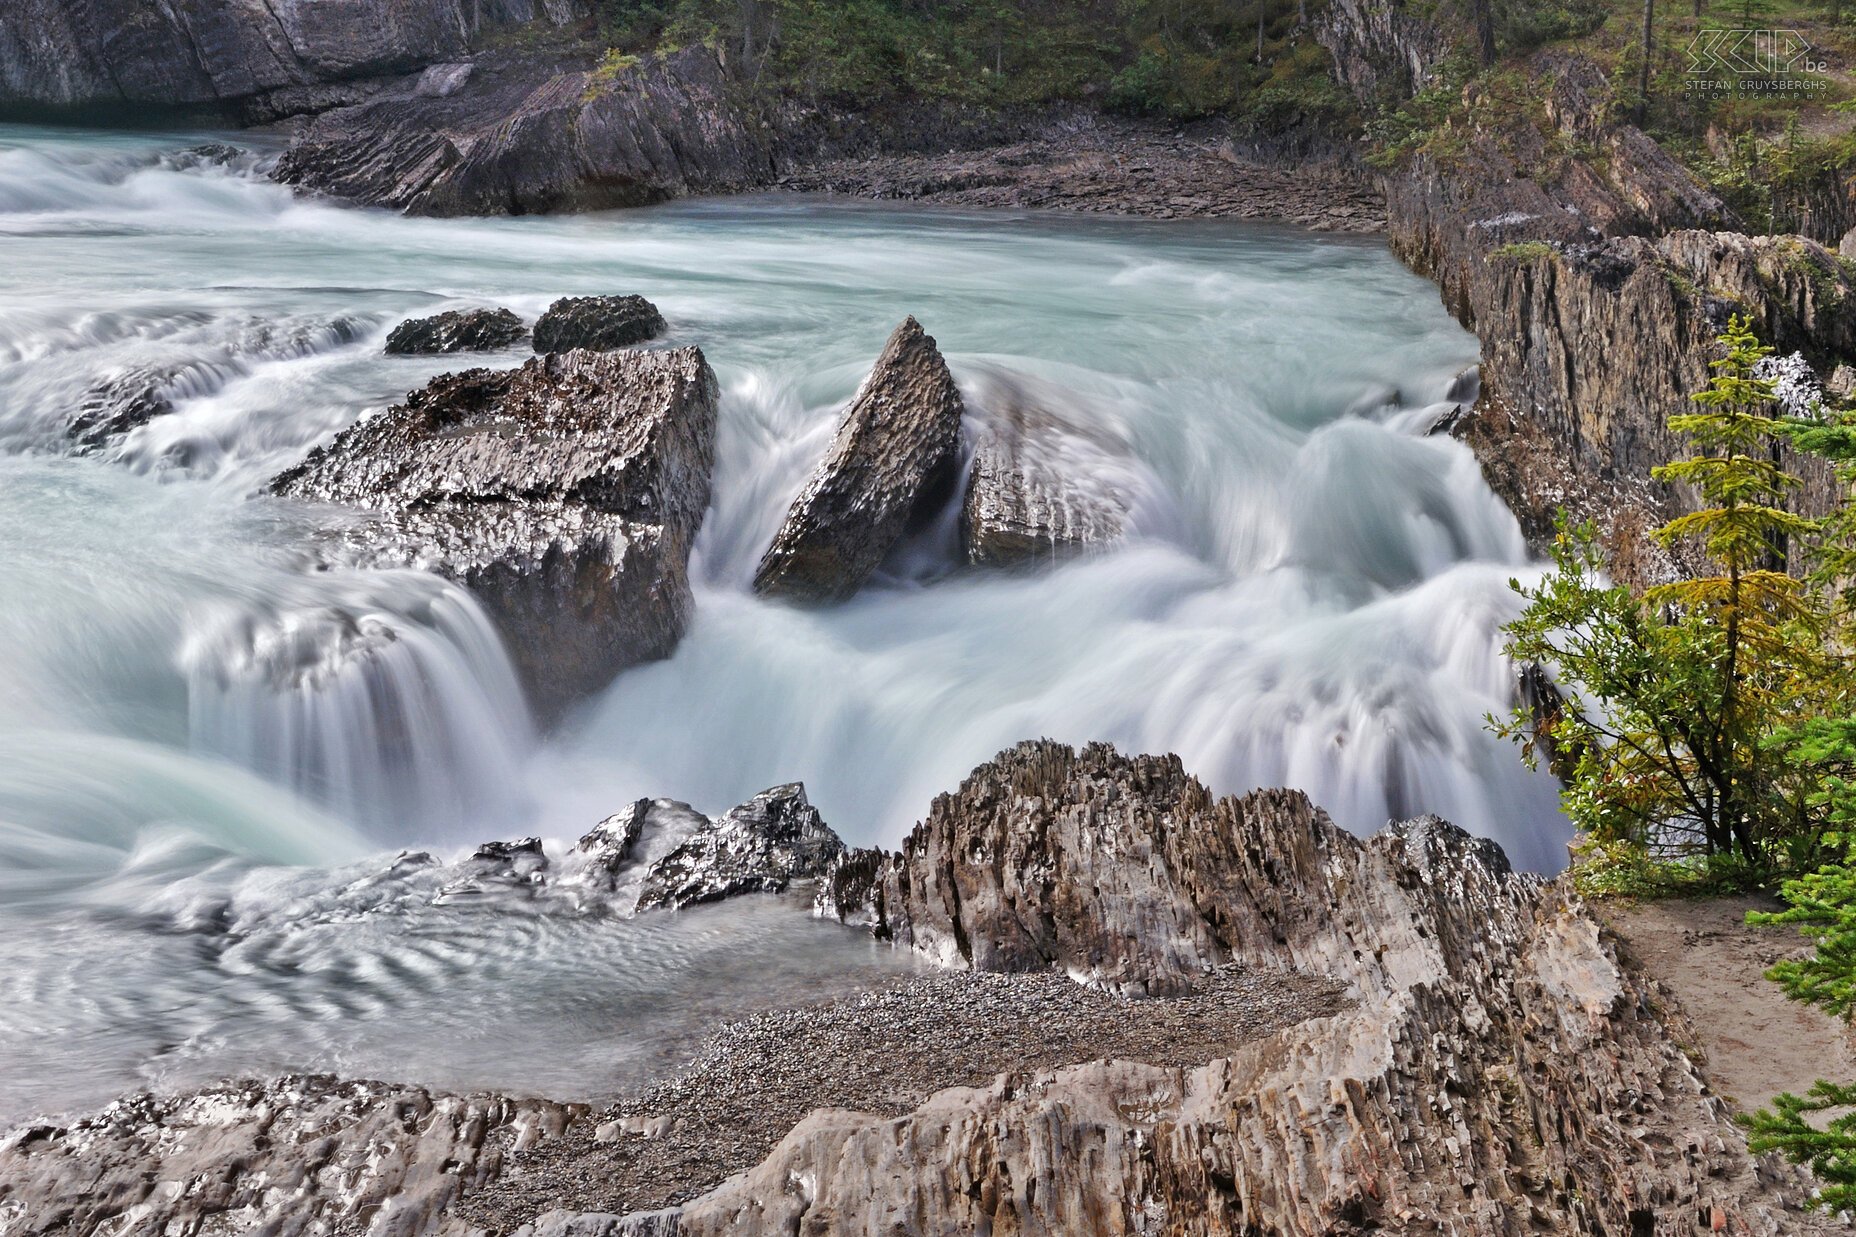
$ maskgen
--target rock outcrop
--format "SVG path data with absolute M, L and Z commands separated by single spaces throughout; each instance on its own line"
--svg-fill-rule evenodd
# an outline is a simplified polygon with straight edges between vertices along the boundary
M 375 516 L 344 531 L 334 553 L 363 566 L 419 566 L 455 580 L 477 595 L 499 628 L 539 715 L 547 721 L 630 665 L 669 655 L 682 634 L 692 602 L 686 573 L 689 550 L 708 503 L 717 407 L 717 383 L 699 349 L 662 352 L 566 353 L 538 357 L 511 371 L 474 370 L 440 377 L 393 409 L 362 421 L 276 479 L 271 488 L 280 496 L 365 509 Z
M 768 183 L 774 174 L 773 141 L 711 50 L 698 47 L 647 60 L 614 76 L 599 73 L 589 57 L 573 59 L 510 55 L 478 55 L 461 81 L 437 89 L 409 80 L 353 106 L 329 109 L 309 123 L 277 165 L 278 179 L 307 188 L 421 215 L 522 214 L 638 206 L 698 192 L 730 192 Z
M 585 9 L 579 0 L 350 0 L 339 5 L 313 0 L 267 0 L 263 4 L 216 0 L 153 5 L 134 0 L 0 0 L 0 108 L 171 106 L 231 104 L 312 87 L 410 71 L 465 55 L 479 34 L 532 21 L 560 25 L 577 19 Z
M 579 1106 L 505 1097 L 437 1095 L 418 1088 L 305 1076 L 266 1082 L 235 1082 L 178 1097 L 132 1096 L 69 1126 L 36 1125 L 15 1130 L 0 1141 L 0 1230 L 13 1237 L 103 1233 L 264 1232 L 286 1237 L 341 1231 L 411 1234 L 459 1234 L 444 1213 L 458 1198 L 497 1176 L 508 1152 L 555 1136 L 584 1110 Z
M 1497 847 L 1432 818 L 1400 823 L 1365 841 L 1344 833 L 1296 791 L 1216 799 L 1173 759 L 1036 741 L 1002 754 L 938 801 L 898 855 L 855 851 L 840 861 L 822 903 L 876 924 L 890 939 L 967 969 L 1036 973 L 1045 987 L 927 981 L 818 1010 L 759 1015 L 717 1036 L 684 1079 L 699 1097 L 680 1118 L 677 1081 L 594 1119 L 562 1106 L 296 1079 L 169 1100 L 132 1099 L 87 1122 L 22 1130 L 0 1144 L 0 1214 L 33 1235 L 121 1222 L 238 1229 L 464 1234 L 1019 1233 L 1619 1233 L 1818 1237 L 1842 1226 L 1804 1209 L 1803 1182 L 1775 1158 L 1759 1161 L 1658 1012 L 1667 996 L 1628 969 L 1565 885 L 1511 871 Z M 699 1154 L 723 1138 L 754 1147 L 725 1123 L 734 1089 L 781 1061 L 774 1099 L 791 1107 L 798 1062 L 843 1040 L 857 1061 L 830 1076 L 867 1111 L 831 1106 L 807 1115 L 755 1166 L 690 1199 L 674 1183 L 721 1179 L 730 1166 Z M 1002 1073 L 896 1104 L 930 1074 L 870 1050 L 874 1029 L 893 1022 L 923 1058 L 945 1050 L 924 1002 L 946 1002 L 988 1022 L 964 1030 Z M 1011 1028 L 1047 1001 L 1079 1045 L 1125 1040 L 1154 1064 L 1081 1055 L 1082 1065 L 1010 1056 Z M 1220 1011 L 1276 998 L 1284 1009 L 1222 1037 L 1205 1026 Z M 655 801 L 609 823 L 592 847 L 649 834 Z M 535 850 L 518 843 L 472 860 L 532 880 Z M 1112 989 L 1195 993 L 1132 1003 L 1068 986 L 1057 971 Z M 803 801 L 780 787 L 749 810 L 806 824 Z M 672 1202 L 630 1215 L 597 1204 L 669 1191 Z M 1164 1051 L 1197 1033 L 1189 1058 Z
M 640 295 L 562 298 L 552 303 L 536 322 L 533 341 L 536 352 L 561 352 L 579 348 L 600 351 L 616 350 L 645 342 L 663 333 L 668 328 L 656 306 Z
M 1172 758 L 1124 757 L 1099 744 L 1079 752 L 1045 741 L 1010 750 L 939 801 L 897 856 L 853 852 L 827 892 L 900 942 L 973 967 L 1062 970 L 1105 984 L 1144 989 L 1193 983 L 1207 965 L 1229 958 L 1341 977 L 1359 1003 L 1194 1070 L 1170 1071 L 1101 1063 L 939 1096 L 900 1121 L 819 1112 L 796 1129 L 761 1167 L 683 1209 L 680 1234 L 773 1230 L 819 1222 L 832 1231 L 877 1231 L 900 1218 L 889 1202 L 903 1197 L 917 1231 L 1062 1232 L 1080 1222 L 1093 1231 L 1340 1233 L 1370 1231 L 1683 1233 L 1710 1228 L 1758 1234 L 1832 1232 L 1833 1225 L 1801 1213 L 1802 1187 L 1774 1162 L 1755 1163 L 1730 1117 L 1654 1013 L 1656 994 L 1626 968 L 1564 887 L 1510 871 L 1498 848 L 1434 819 L 1403 822 L 1364 842 L 1341 831 L 1297 792 L 1271 791 L 1217 801 Z M 899 1176 L 911 1185 L 901 1196 L 875 1184 Z
M 674 909 L 752 892 L 780 892 L 797 880 L 821 878 L 843 855 L 845 846 L 809 802 L 802 785 L 795 783 L 771 788 L 713 820 L 674 800 L 642 800 L 604 821 L 581 840 L 576 850 L 587 858 L 586 874 L 579 881 L 628 902 L 631 910 Z
M 762 594 L 813 603 L 845 600 L 859 589 L 908 530 L 947 495 L 956 477 L 963 402 L 959 391 L 933 340 L 911 316 L 894 331 L 872 370 L 844 414 L 826 456 L 797 497 L 757 569 L 753 587 Z
M 442 354 L 469 351 L 491 351 L 511 346 L 529 334 L 521 319 L 507 308 L 446 311 L 434 316 L 403 321 L 390 332 L 384 347 L 386 353 L 396 355 Z
M 991 414 L 974 448 L 962 510 L 962 534 L 967 560 L 974 565 L 999 567 L 1053 561 L 1114 543 L 1123 536 L 1130 515 L 1129 498 L 1115 481 L 1134 466 L 1127 450 L 1062 419 L 1054 412 L 1013 391 Z

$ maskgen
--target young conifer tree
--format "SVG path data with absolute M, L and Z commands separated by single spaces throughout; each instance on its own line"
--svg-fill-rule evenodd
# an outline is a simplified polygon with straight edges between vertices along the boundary
M 1814 532 L 1816 524 L 1785 509 L 1784 501 L 1797 482 L 1779 463 L 1772 444 L 1784 428 L 1775 415 L 1772 382 L 1754 377 L 1754 366 L 1768 354 L 1743 319 L 1734 318 L 1721 336 L 1722 353 L 1707 387 L 1693 397 L 1698 409 L 1668 420 L 1694 447 L 1691 457 L 1656 469 L 1657 478 L 1689 489 L 1698 507 L 1656 530 L 1661 544 L 1697 548 L 1715 572 L 1660 585 L 1640 594 L 1606 580 L 1595 528 L 1564 521 L 1553 548 L 1554 570 L 1536 587 L 1516 586 L 1528 603 L 1508 631 L 1510 657 L 1549 668 L 1566 704 L 1548 716 L 1522 708 L 1496 729 L 1522 742 L 1530 760 L 1544 742 L 1559 754 L 1567 815 L 1601 841 L 1626 843 L 1663 855 L 1730 856 L 1753 872 L 1766 863 L 1768 843 L 1809 826 L 1802 784 L 1770 745 L 1772 734 L 1813 714 L 1827 617 L 1811 588 L 1782 569 L 1787 546 Z

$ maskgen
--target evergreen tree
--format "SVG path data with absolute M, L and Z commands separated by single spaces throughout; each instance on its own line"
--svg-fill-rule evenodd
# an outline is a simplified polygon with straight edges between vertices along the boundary
M 1696 853 L 1727 857 L 1756 869 L 1769 861 L 1769 844 L 1812 829 L 1804 784 L 1771 743 L 1776 731 L 1821 711 L 1825 677 L 1821 647 L 1828 618 L 1808 585 L 1781 570 L 1787 545 L 1817 528 L 1782 505 L 1797 482 L 1779 463 L 1772 444 L 1785 427 L 1773 414 L 1773 383 L 1753 377 L 1754 366 L 1769 353 L 1737 317 L 1720 337 L 1724 352 L 1693 412 L 1670 418 L 1670 426 L 1693 443 L 1694 456 L 1656 469 L 1658 479 L 1692 487 L 1703 505 L 1656 530 L 1662 544 L 1693 543 L 1719 573 L 1657 586 L 1640 596 L 1605 579 L 1595 529 L 1563 524 L 1553 550 L 1554 570 L 1535 588 L 1518 588 L 1528 604 L 1508 630 L 1510 657 L 1550 668 L 1567 704 L 1551 717 L 1520 709 L 1497 730 L 1522 742 L 1530 760 L 1545 742 L 1559 755 L 1568 816 L 1601 840 L 1631 843 L 1667 857 Z

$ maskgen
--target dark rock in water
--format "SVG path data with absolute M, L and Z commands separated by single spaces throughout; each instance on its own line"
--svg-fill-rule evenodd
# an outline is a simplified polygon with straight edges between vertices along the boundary
M 79 409 L 66 426 L 66 432 L 80 452 L 97 451 L 151 420 L 172 412 L 174 406 L 166 388 L 180 372 L 179 366 L 162 369 L 139 370 L 96 385 L 86 392 Z
M 934 342 L 911 316 L 895 332 L 845 413 L 827 455 L 794 502 L 757 570 L 753 587 L 762 594 L 809 602 L 839 601 L 853 595 L 910 527 L 940 500 L 954 480 L 963 407 L 961 395 Z
M 355 104 L 326 111 L 307 125 L 277 165 L 275 176 L 286 183 L 419 215 L 523 214 L 640 206 L 695 192 L 729 192 L 766 184 L 774 178 L 776 136 L 743 101 L 714 51 L 696 47 L 650 58 L 616 76 L 597 74 L 590 58 L 479 54 L 461 81 L 424 85 L 410 81 Z
M 976 444 L 962 511 L 962 530 L 967 560 L 975 565 L 999 567 L 1056 560 L 1113 543 L 1122 537 L 1129 516 L 1128 497 L 1113 484 L 1117 447 L 1060 418 L 1056 413 L 1014 392 L 992 415 Z
M 563 298 L 555 301 L 537 321 L 534 330 L 534 348 L 539 353 L 562 352 L 577 348 L 604 351 L 626 348 L 646 341 L 663 333 L 668 328 L 657 307 L 640 295 Z
M 501 631 L 538 714 L 546 721 L 629 666 L 668 655 L 680 638 L 692 603 L 686 574 L 689 550 L 708 503 L 717 405 L 716 380 L 698 349 L 665 352 L 565 353 L 538 357 L 512 371 L 475 370 L 440 377 L 400 405 L 350 428 L 272 483 L 278 495 L 375 511 L 375 518 L 345 531 L 335 553 L 362 566 L 419 566 L 460 582 L 478 596 Z
M 793 880 L 821 877 L 844 852 L 844 845 L 809 802 L 802 785 L 795 783 L 772 788 L 724 814 L 650 865 L 636 908 L 683 907 L 748 892 L 770 892 L 785 889 Z
M 845 852 L 844 845 L 810 804 L 802 784 L 794 783 L 772 788 L 713 820 L 677 800 L 641 800 L 604 821 L 580 840 L 575 852 L 585 864 L 577 883 L 627 910 L 675 909 L 746 893 L 783 891 L 794 881 L 822 877 Z
M 389 334 L 383 351 L 392 355 L 438 354 L 468 351 L 490 351 L 513 345 L 528 333 L 518 315 L 505 308 L 448 311 L 434 316 L 403 321 Z

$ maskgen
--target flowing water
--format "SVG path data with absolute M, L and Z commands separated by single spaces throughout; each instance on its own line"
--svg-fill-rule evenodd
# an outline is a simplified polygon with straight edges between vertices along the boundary
M 829 823 L 851 842 L 894 844 L 940 793 L 1002 747 L 1035 735 L 1176 753 L 1218 792 L 1299 785 L 1355 831 L 1427 811 L 1499 840 L 1523 866 L 1557 867 L 1567 832 L 1550 783 L 1484 731 L 1483 715 L 1508 708 L 1513 678 L 1496 629 L 1516 609 L 1508 580 L 1528 572 L 1521 536 L 1461 446 L 1426 434 L 1475 344 L 1380 244 L 1236 223 L 1139 223 L 751 198 L 564 219 L 419 221 L 296 199 L 261 176 L 267 151 L 199 148 L 200 138 L 0 128 L 0 863 L 0 1119 L 233 1072 L 309 1068 L 584 1096 L 610 1092 L 711 1017 L 909 964 L 771 898 L 626 922 L 525 909 L 353 900 L 405 847 L 452 851 L 497 836 L 574 837 L 636 796 L 672 796 L 714 813 L 780 781 L 803 780 Z M 464 361 L 384 357 L 384 334 L 404 316 L 499 303 L 531 318 L 557 295 L 639 291 L 663 308 L 674 344 L 700 344 L 724 386 L 713 503 L 693 563 L 698 612 L 674 658 L 626 673 L 549 736 L 536 735 L 494 631 L 468 594 L 419 572 L 308 572 L 303 548 L 332 514 L 259 498 L 263 481 L 356 418 Z M 952 570 L 946 520 L 893 557 L 877 583 L 845 606 L 809 612 L 757 601 L 746 587 L 755 563 L 889 329 L 911 312 L 938 338 L 980 423 L 1012 392 L 1028 393 L 1071 425 L 1074 466 L 1133 499 L 1132 535 L 1116 550 L 1029 574 Z

